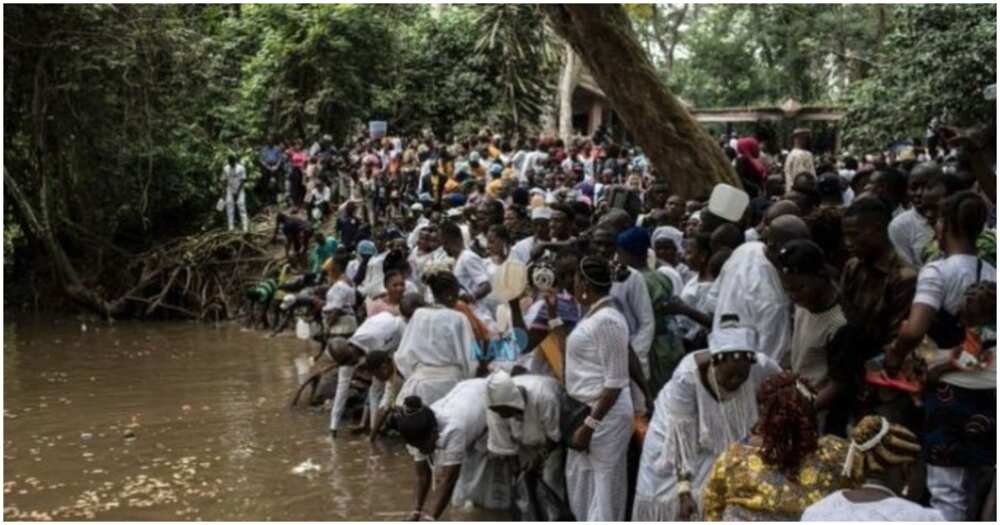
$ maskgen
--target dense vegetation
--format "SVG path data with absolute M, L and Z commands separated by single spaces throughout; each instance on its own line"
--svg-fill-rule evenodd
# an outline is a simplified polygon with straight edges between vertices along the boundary
M 22 270 L 27 279 L 50 285 L 58 279 L 48 273 L 49 256 L 33 224 L 53 236 L 71 260 L 86 261 L 84 282 L 101 282 L 114 272 L 117 258 L 142 251 L 165 239 L 213 225 L 212 204 L 219 195 L 218 171 L 225 154 L 236 150 L 248 161 L 265 134 L 313 140 L 319 133 L 332 133 L 338 142 L 369 119 L 386 119 L 398 133 L 463 134 L 487 125 L 499 130 L 539 129 L 542 116 L 553 109 L 562 45 L 538 8 L 530 6 L 273 5 L 5 5 L 4 112 L 5 187 L 14 183 L 37 216 L 32 224 L 5 188 L 5 273 Z M 851 111 L 846 136 L 859 148 L 882 147 L 896 138 L 919 136 L 932 116 L 960 125 L 995 114 L 995 103 L 983 100 L 981 88 L 995 80 L 996 5 L 877 6 L 801 5 L 626 6 L 634 29 L 670 90 L 698 106 L 773 104 L 790 95 L 804 102 L 846 103 Z

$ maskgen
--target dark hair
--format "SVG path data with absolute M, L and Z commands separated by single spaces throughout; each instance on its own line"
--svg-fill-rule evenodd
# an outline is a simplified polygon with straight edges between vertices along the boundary
M 442 238 L 461 239 L 463 238 L 461 228 L 453 221 L 448 220 L 441 223 L 439 231 Z
M 710 258 L 712 254 L 711 245 L 711 235 L 703 233 L 699 233 L 690 238 L 690 240 L 697 251 L 704 254 Z
M 810 236 L 823 250 L 827 258 L 826 263 L 840 271 L 847 260 L 848 256 L 843 238 L 842 221 L 844 213 L 844 209 L 840 207 L 824 207 L 816 210 L 806 221 L 810 229 Z
M 987 216 L 987 209 L 983 198 L 973 191 L 966 190 L 955 194 L 947 198 L 940 206 L 940 219 L 944 222 L 945 231 L 958 234 L 970 242 L 974 242 L 984 228 Z
M 931 175 L 924 188 L 928 190 L 940 186 L 944 188 L 946 197 L 962 191 L 965 185 L 961 179 L 956 175 L 952 173 L 936 173 Z
M 891 222 L 892 216 L 892 209 L 889 203 L 877 196 L 871 195 L 865 195 L 854 200 L 848 207 L 844 215 L 845 219 L 851 217 L 858 217 L 864 219 L 872 219 L 876 221 L 884 228 Z
M 368 353 L 365 359 L 368 369 L 375 369 L 387 364 L 391 364 L 390 356 L 388 352 L 380 350 L 373 350 Z
M 907 177 L 905 173 L 899 170 L 892 168 L 888 168 L 875 172 L 880 175 L 884 181 L 889 194 L 894 199 L 899 200 L 905 197 L 907 189 Z
M 859 164 L 857 159 L 853 157 L 845 157 L 843 160 L 844 168 L 848 170 L 857 171 Z
M 404 271 L 398 268 L 392 268 L 385 271 L 383 281 L 384 283 L 388 283 L 389 280 L 396 277 L 399 277 L 405 280 L 405 275 Z
M 738 247 L 745 241 L 745 237 L 744 233 L 739 227 L 732 223 L 727 223 L 721 225 L 714 230 L 710 237 L 710 246 L 712 241 L 716 241 L 722 246 L 734 250 Z
M 423 280 L 429 286 L 436 301 L 441 302 L 445 299 L 449 292 L 458 292 L 462 287 L 453 273 L 444 271 L 439 271 L 433 273 L 424 275 Z
M 608 260 L 603 257 L 594 255 L 584 256 L 579 265 L 579 272 L 586 282 L 588 286 L 600 294 L 605 295 L 610 291 L 612 283 L 612 273 L 611 266 Z
M 495 236 L 507 244 L 511 244 L 512 240 L 511 234 L 507 228 L 502 224 L 495 224 L 489 228 L 489 233 Z
M 825 254 L 822 248 L 816 243 L 807 239 L 797 239 L 788 242 L 780 250 L 777 259 L 777 266 L 779 271 L 784 274 L 805 275 L 822 275 L 825 271 Z
M 405 275 L 410 269 L 406 256 L 403 250 L 396 248 L 388 252 L 383 261 L 382 266 L 385 273 L 385 280 L 387 280 L 390 273 L 398 273 L 405 276 Z
M 346 269 L 351 257 L 349 252 L 343 247 L 338 247 L 331 257 L 332 264 L 338 273 L 343 273 Z
M 398 411 L 394 420 L 394 427 L 403 437 L 406 442 L 412 446 L 418 443 L 435 430 L 437 426 L 436 418 L 432 410 L 423 403 L 419 396 L 407 396 L 404 401 L 403 407 Z
M 713 277 L 717 277 L 721 271 L 724 265 L 732 254 L 734 252 L 730 248 L 724 247 L 712 254 L 708 262 L 709 270 Z
M 780 372 L 764 381 L 758 390 L 757 397 L 759 417 L 753 432 L 761 437 L 763 442 L 760 454 L 765 463 L 778 468 L 787 476 L 794 479 L 798 468 L 806 457 L 818 449 L 818 436 L 816 416 L 812 401 L 799 389 L 805 387 L 800 382 L 796 374 L 789 372 Z

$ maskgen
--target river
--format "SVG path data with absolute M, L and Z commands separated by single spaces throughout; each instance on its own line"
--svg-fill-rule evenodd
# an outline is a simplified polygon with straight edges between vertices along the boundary
M 362 436 L 327 437 L 328 412 L 289 408 L 289 401 L 299 382 L 299 371 L 311 347 L 288 334 L 272 339 L 232 324 L 207 325 L 188 322 L 85 324 L 78 320 L 7 316 L 4 327 L 4 515 L 5 519 L 193 520 L 400 520 L 412 509 L 414 481 L 413 463 L 399 439 L 388 439 L 373 446 Z M 444 517 L 454 520 L 506 519 L 508 515 L 461 507 L 449 510 Z M 306 461 L 317 468 L 301 468 Z

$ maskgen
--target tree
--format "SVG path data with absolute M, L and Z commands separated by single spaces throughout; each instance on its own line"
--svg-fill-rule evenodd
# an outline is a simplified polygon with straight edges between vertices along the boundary
M 564 46 L 562 70 L 560 74 L 559 87 L 557 96 L 559 104 L 558 131 L 559 136 L 565 143 L 569 144 L 573 133 L 572 122 L 572 95 L 579 81 L 582 70 L 582 64 L 571 46 L 567 42 Z
M 869 69 L 869 77 L 851 84 L 849 94 L 849 104 L 845 140 L 862 150 L 881 150 L 897 140 L 922 137 L 932 118 L 938 117 L 941 125 L 962 127 L 990 123 L 995 127 L 996 104 L 984 98 L 983 89 L 996 81 L 996 5 L 969 4 L 965 5 L 916 5 L 896 6 L 894 25 L 882 42 L 877 55 L 869 57 L 874 66 Z
M 676 192 L 687 197 L 707 195 L 715 184 L 722 182 L 740 186 L 731 167 L 716 143 L 690 115 L 679 100 L 666 89 L 634 34 L 627 13 L 620 5 L 545 5 L 544 9 L 556 32 L 573 47 L 607 96 L 613 108 L 650 158 L 658 174 L 668 179 Z

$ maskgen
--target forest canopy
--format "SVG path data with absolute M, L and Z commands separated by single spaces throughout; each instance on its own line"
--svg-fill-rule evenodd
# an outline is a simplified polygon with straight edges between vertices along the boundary
M 232 151 L 249 160 L 266 136 L 312 140 L 328 132 L 338 144 L 368 120 L 388 120 L 393 133 L 409 135 L 430 131 L 440 137 L 466 135 L 487 127 L 505 133 L 535 133 L 550 126 L 558 107 L 556 92 L 565 46 L 538 6 L 318 5 L 73 5 L 5 5 L 4 64 L 5 182 L 12 181 L 35 203 L 40 223 L 60 241 L 69 257 L 94 261 L 92 272 L 101 275 L 103 261 L 114 253 L 136 253 L 166 238 L 205 227 L 218 194 L 217 172 Z M 791 96 L 805 103 L 835 103 L 849 108 L 843 144 L 857 152 L 883 148 L 898 139 L 920 137 L 932 117 L 950 125 L 970 125 L 995 113 L 995 102 L 983 98 L 982 89 L 996 80 L 996 5 L 701 5 L 625 5 L 633 30 L 669 91 L 698 107 L 774 105 Z M 5 211 L 5 261 L 29 261 L 43 253 L 25 232 L 28 222 L 8 197 Z

